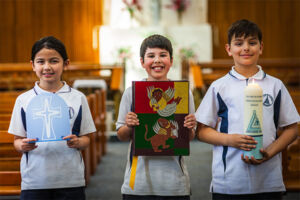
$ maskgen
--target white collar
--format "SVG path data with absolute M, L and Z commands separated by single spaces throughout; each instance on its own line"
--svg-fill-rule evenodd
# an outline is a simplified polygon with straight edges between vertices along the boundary
M 232 66 L 232 68 L 230 72 L 228 73 L 235 78 L 239 79 L 240 80 L 253 79 L 257 80 L 261 80 L 265 78 L 266 77 L 266 73 L 263 71 L 261 66 L 259 65 L 257 65 L 257 66 L 259 70 L 258 72 L 251 77 L 247 78 L 240 74 L 235 70 L 234 66 Z
M 39 81 L 37 81 L 36 80 L 35 85 L 33 89 L 37 95 L 41 93 L 52 93 L 48 91 L 43 89 L 38 85 L 39 83 Z M 68 85 L 65 81 L 61 81 L 63 82 L 63 87 L 62 87 L 56 92 L 53 93 L 66 93 L 71 91 L 71 87 L 69 86 Z

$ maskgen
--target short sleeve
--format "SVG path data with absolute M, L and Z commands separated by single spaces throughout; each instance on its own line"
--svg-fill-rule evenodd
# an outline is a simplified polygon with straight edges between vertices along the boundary
M 280 127 L 284 127 L 300 121 L 300 117 L 298 112 L 288 91 L 286 87 L 282 83 L 281 90 L 281 94 L 280 111 L 278 125 Z
M 217 116 L 218 106 L 217 101 L 215 93 L 215 89 L 212 84 L 207 91 L 196 112 L 195 115 L 197 122 L 199 122 L 206 125 L 211 127 L 215 127 L 217 123 L 218 115 Z
M 84 135 L 90 133 L 95 132 L 96 130 L 94 123 L 87 100 L 85 96 L 84 95 L 81 97 L 82 105 L 82 119 L 80 129 L 80 135 Z
M 123 94 L 120 104 L 119 109 L 118 119 L 116 123 L 116 130 L 117 130 L 123 126 L 125 125 L 125 120 L 127 113 L 131 111 L 132 105 L 132 87 L 128 88 L 127 88 Z
M 25 117 L 22 121 L 22 111 L 21 101 L 19 97 L 16 100 L 13 110 L 9 127 L 8 132 L 8 133 L 22 137 L 26 137 L 26 131 L 23 124 L 23 121 L 25 122 Z M 25 112 L 24 113 L 25 115 Z M 24 117 L 26 116 L 23 116 Z
M 194 114 L 195 112 L 194 98 L 192 93 L 193 92 L 189 91 L 189 112 L 190 114 Z

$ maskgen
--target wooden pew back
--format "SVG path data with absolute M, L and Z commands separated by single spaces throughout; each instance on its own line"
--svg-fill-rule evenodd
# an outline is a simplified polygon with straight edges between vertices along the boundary
M 20 171 L 0 171 L 0 196 L 4 196 L 19 195 L 21 192 L 21 185 L 20 187 L 21 180 L 21 176 Z
M 295 85 L 300 86 L 299 79 L 300 81 L 300 59 L 294 58 L 290 59 L 259 59 L 258 64 L 262 66 L 263 70 L 268 74 L 272 76 L 276 77 L 283 81 L 287 85 Z M 208 86 L 215 80 L 225 75 L 229 72 L 231 68 L 234 64 L 232 59 L 217 59 L 210 62 L 203 62 L 196 64 L 201 67 L 204 83 Z
M 34 86 L 34 82 L 38 80 L 35 73 L 32 70 L 30 63 L 0 63 L 0 89 L 13 90 L 26 90 L 30 89 Z M 124 66 L 120 65 L 105 65 L 86 63 L 73 63 L 68 66 L 68 68 L 63 74 L 63 78 L 69 85 L 73 85 L 73 82 L 78 79 L 104 79 L 107 83 L 108 86 L 112 83 L 111 76 L 102 75 L 103 70 L 110 71 L 111 75 L 115 69 L 120 69 L 123 71 Z M 120 84 L 124 84 L 121 81 Z

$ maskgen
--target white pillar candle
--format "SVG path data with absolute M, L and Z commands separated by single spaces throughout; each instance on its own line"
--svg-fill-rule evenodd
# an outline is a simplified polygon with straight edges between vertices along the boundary
M 252 151 L 246 151 L 244 152 L 244 156 L 248 156 L 250 159 L 252 155 L 256 159 L 262 159 L 262 155 L 259 150 L 262 148 L 263 144 L 263 129 L 262 131 L 263 125 L 263 111 L 262 107 L 263 103 L 262 99 L 263 93 L 262 89 L 256 82 L 255 84 L 254 80 L 251 82 L 249 82 L 244 91 L 244 134 L 251 136 L 257 141 L 256 148 L 251 150 Z

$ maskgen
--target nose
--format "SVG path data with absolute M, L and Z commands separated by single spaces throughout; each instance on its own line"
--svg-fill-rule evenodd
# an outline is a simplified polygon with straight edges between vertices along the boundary
M 50 64 L 49 62 L 45 62 L 44 67 L 45 70 L 47 70 L 51 69 Z
M 249 51 L 249 49 L 250 45 L 247 43 L 246 42 L 243 46 L 243 50 L 245 51 Z
M 160 63 L 161 62 L 159 56 L 155 56 L 154 61 L 154 63 Z

